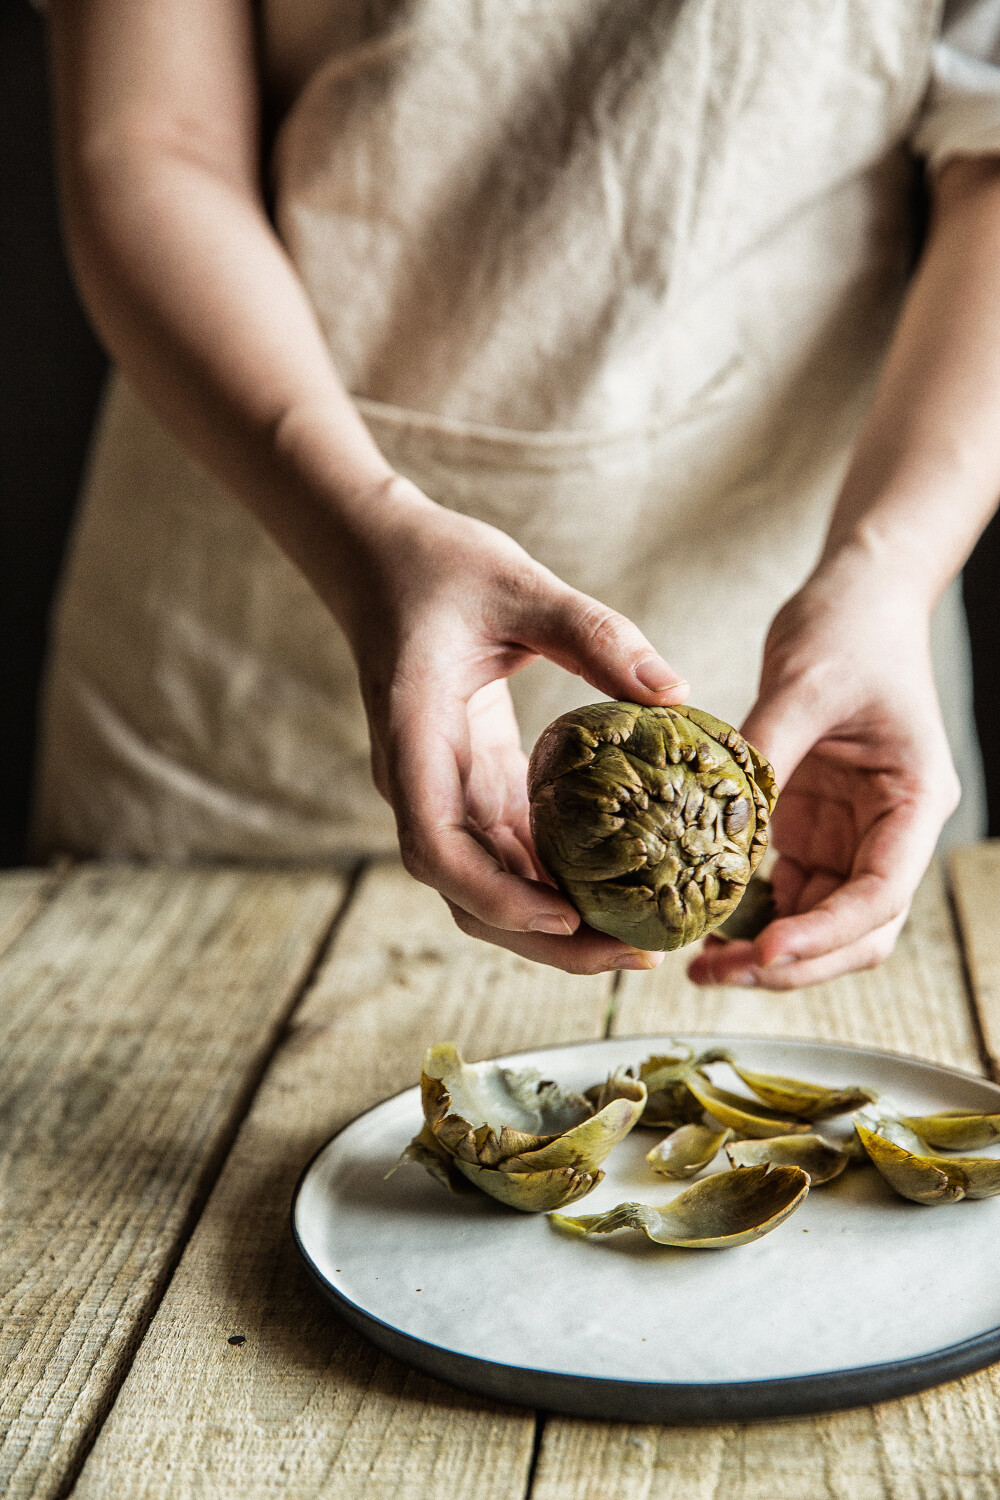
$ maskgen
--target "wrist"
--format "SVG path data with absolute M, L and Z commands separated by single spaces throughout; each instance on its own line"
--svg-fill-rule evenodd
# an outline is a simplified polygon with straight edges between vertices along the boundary
M 855 608 L 860 600 L 870 601 L 881 612 L 893 613 L 901 618 L 928 621 L 940 596 L 951 577 L 941 566 L 934 567 L 914 546 L 911 539 L 903 539 L 875 525 L 863 521 L 840 536 L 831 529 L 819 560 L 805 587 L 809 591 L 826 593 L 833 599 L 842 599 L 845 607 Z

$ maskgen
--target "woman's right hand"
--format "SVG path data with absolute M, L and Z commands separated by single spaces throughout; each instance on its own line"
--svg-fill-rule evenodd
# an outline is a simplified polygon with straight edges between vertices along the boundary
M 526 766 L 506 679 L 542 655 L 611 697 L 653 705 L 679 703 L 688 687 L 628 619 L 563 583 L 500 530 L 434 504 L 409 482 L 393 476 L 355 509 L 349 567 L 342 568 L 327 600 L 346 631 L 356 658 L 369 725 L 374 780 L 395 813 L 403 861 L 412 875 L 441 892 L 462 930 L 539 962 L 577 973 L 654 968 L 663 955 L 641 952 L 585 926 L 574 908 L 546 880 L 536 860 L 528 826 Z

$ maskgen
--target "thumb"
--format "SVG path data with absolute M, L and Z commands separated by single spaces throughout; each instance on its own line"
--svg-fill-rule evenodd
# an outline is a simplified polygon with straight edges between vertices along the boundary
M 657 653 L 642 632 L 627 618 L 590 597 L 562 585 L 540 610 L 536 604 L 523 636 L 525 644 L 583 679 L 610 698 L 659 705 L 679 703 L 687 697 L 690 685 Z

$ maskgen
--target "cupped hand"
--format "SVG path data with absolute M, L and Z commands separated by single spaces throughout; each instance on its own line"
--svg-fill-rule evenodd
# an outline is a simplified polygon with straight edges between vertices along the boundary
M 349 580 L 341 585 L 335 608 L 353 646 L 368 718 L 375 784 L 394 810 L 404 864 L 413 875 L 441 892 L 462 930 L 537 961 L 577 973 L 654 968 L 663 955 L 644 953 L 582 925 L 578 913 L 546 879 L 535 858 L 529 830 L 524 756 L 506 678 L 544 655 L 610 697 L 652 705 L 682 702 L 688 688 L 629 620 L 563 583 L 499 530 L 439 506 L 397 477 L 373 499 L 368 523 L 356 539 Z
M 845 553 L 820 570 L 777 615 L 767 640 L 758 699 L 741 732 L 772 761 L 781 791 L 772 822 L 772 843 L 778 854 L 772 873 L 778 916 L 752 943 L 708 938 L 688 969 L 698 984 L 732 984 L 788 990 L 880 964 L 891 952 L 945 820 L 957 805 L 960 789 L 948 747 L 931 668 L 928 603 L 861 555 Z

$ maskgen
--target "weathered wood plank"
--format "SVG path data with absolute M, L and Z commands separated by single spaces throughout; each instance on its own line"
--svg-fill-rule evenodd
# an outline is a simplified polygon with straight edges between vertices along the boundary
M 225 1497 L 266 1496 L 428 1500 L 511 1500 L 525 1492 L 534 1424 L 529 1414 L 491 1406 L 402 1369 L 341 1325 L 304 1277 L 291 1244 L 286 1214 L 297 1173 L 316 1147 L 356 1113 L 416 1081 L 425 1045 L 451 1037 L 471 1057 L 602 1033 L 610 990 L 609 978 L 571 979 L 474 942 L 457 931 L 440 900 L 392 865 L 369 871 L 341 926 L 330 957 L 294 1017 L 79 1482 L 75 1500 L 97 1497 Z
M 532 1500 L 750 1500 L 993 1500 L 1000 1491 L 1000 1383 L 994 1370 L 903 1401 L 791 1421 L 675 1428 L 550 1419 L 546 1424 Z M 615 1021 L 615 1032 L 726 1031 L 808 1036 L 859 1043 L 920 1055 L 981 1072 L 976 1032 L 964 988 L 962 966 L 939 870 L 933 869 L 921 889 L 911 919 L 891 960 L 882 968 L 787 996 L 745 990 L 698 990 L 684 979 L 685 954 L 672 956 L 655 974 L 625 976 Z M 1000 864 L 976 866 L 983 912 L 995 910 L 1000 893 Z
M 0 1093 L 3 1114 L 0 1229 L 0 1493 L 13 1497 L 63 1495 L 113 1398 L 275 1040 L 344 896 L 344 881 L 324 874 L 90 868 L 75 871 L 0 962 Z
M 974 1004 L 977 1012 L 986 1057 L 993 1076 L 1000 1080 L 1000 840 L 992 840 L 976 846 L 954 851 L 951 858 L 952 886 Z
M 51 870 L 12 870 L 0 873 L 0 957 L 7 952 L 36 918 L 60 882 L 60 877 Z

